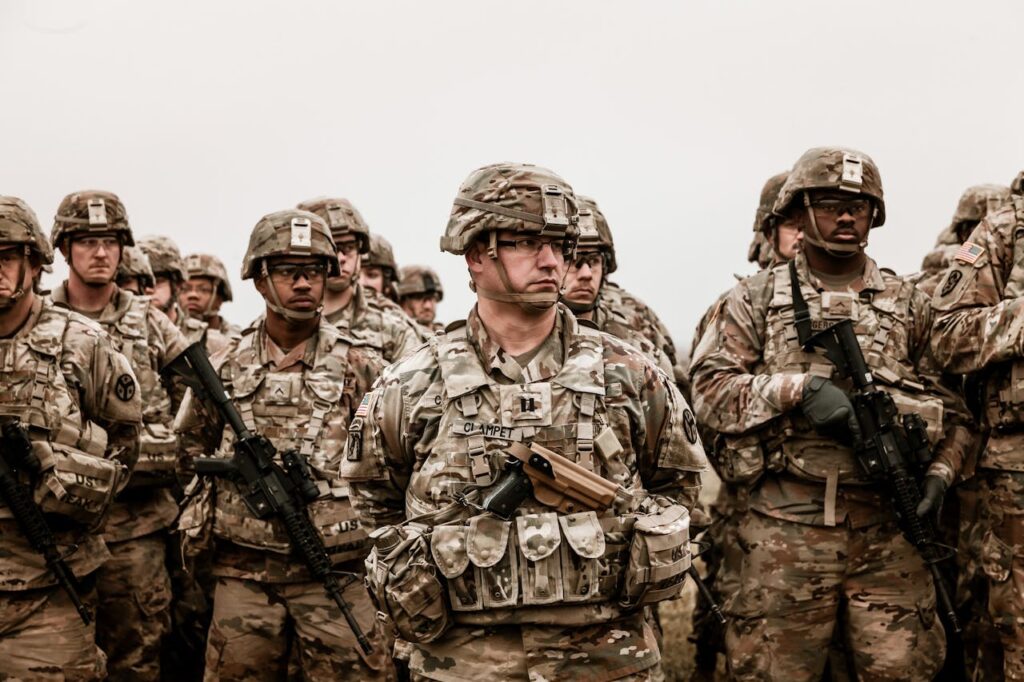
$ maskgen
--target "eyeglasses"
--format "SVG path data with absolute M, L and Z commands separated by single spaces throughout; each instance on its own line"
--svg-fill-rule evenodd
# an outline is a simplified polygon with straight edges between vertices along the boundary
M 269 265 L 267 269 L 270 275 L 275 281 L 282 282 L 289 282 L 296 283 L 300 276 L 311 282 L 320 282 L 325 279 L 327 271 L 326 265 L 322 263 L 306 263 L 302 264 L 286 263 L 280 263 Z
M 182 294 L 186 294 L 195 293 L 200 295 L 209 296 L 213 294 L 215 290 L 213 286 L 209 284 L 204 284 L 192 285 L 187 283 L 182 286 Z
M 336 244 L 336 246 L 338 253 L 347 256 L 351 256 L 358 252 L 359 246 L 359 242 L 354 240 L 352 241 L 340 242 Z
M 105 250 L 109 251 L 120 245 L 120 240 L 116 237 L 82 237 L 74 240 L 74 243 L 89 251 L 93 251 L 97 250 L 101 247 Z
M 579 254 L 573 262 L 572 267 L 577 270 L 581 269 L 585 265 L 589 266 L 591 270 L 596 269 L 598 265 L 603 263 L 603 257 L 601 253 L 588 253 L 584 254 Z
M 571 243 L 564 239 L 554 239 L 548 240 L 532 237 L 525 237 L 512 240 L 499 240 L 495 243 L 501 247 L 513 248 L 518 253 L 533 256 L 537 256 L 545 246 L 550 246 L 553 252 L 557 257 L 564 258 L 568 255 L 571 249 Z
M 816 211 L 830 217 L 838 217 L 847 213 L 855 218 L 865 217 L 868 214 L 872 206 L 871 201 L 864 199 L 849 200 L 833 199 L 820 199 L 811 203 L 811 207 Z

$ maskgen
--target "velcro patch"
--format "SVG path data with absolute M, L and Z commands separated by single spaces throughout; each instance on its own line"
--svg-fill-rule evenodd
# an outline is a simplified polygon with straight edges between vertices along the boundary
M 972 242 L 968 241 L 962 245 L 955 255 L 955 259 L 968 264 L 974 264 L 985 252 L 985 248 Z
M 478 422 L 467 420 L 455 420 L 451 430 L 453 435 L 469 436 L 479 434 L 486 438 L 514 441 L 520 441 L 522 438 L 522 428 L 508 427 L 498 424 Z

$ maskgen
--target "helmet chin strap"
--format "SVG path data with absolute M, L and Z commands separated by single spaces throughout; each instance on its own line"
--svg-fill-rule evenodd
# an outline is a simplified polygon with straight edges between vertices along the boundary
M 292 321 L 307 321 L 319 317 L 323 309 L 323 302 L 315 310 L 303 312 L 290 310 L 283 305 L 272 281 L 269 276 L 269 272 L 266 265 L 266 260 L 263 260 L 261 264 L 262 276 L 267 279 L 269 294 L 269 299 L 265 296 L 263 297 L 268 308 L 285 318 Z
M 804 232 L 804 240 L 824 250 L 830 255 L 837 258 L 849 258 L 863 252 L 868 244 L 867 236 L 857 245 L 828 242 L 821 236 L 808 193 L 804 191 L 803 200 L 810 224 L 810 230 Z M 869 231 L 871 226 L 869 222 Z
M 500 278 L 505 288 L 504 292 L 481 288 L 471 280 L 470 285 L 471 290 L 488 299 L 508 303 L 514 303 L 527 312 L 541 312 L 549 309 L 557 303 L 564 292 L 564 276 L 558 292 L 514 292 L 506 271 L 497 254 L 497 231 L 490 231 L 489 236 L 488 255 L 494 263 Z

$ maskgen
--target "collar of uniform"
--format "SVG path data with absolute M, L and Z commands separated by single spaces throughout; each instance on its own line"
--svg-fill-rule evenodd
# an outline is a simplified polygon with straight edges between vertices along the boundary
M 872 258 L 865 256 L 865 264 L 864 271 L 860 278 L 851 284 L 851 288 L 856 294 L 865 291 L 872 291 L 876 292 L 885 290 L 886 286 L 878 266 Z M 802 252 L 797 255 L 795 260 L 801 281 L 809 284 L 816 290 L 824 290 L 822 284 L 812 273 L 805 256 Z
M 44 301 L 43 297 L 36 296 L 29 314 L 25 321 L 22 325 L 11 338 L 19 338 L 27 336 L 35 329 L 40 316 Z
M 301 345 L 286 353 L 267 335 L 265 327 L 265 318 L 261 316 L 254 324 L 254 332 L 251 337 L 254 348 L 259 364 L 268 368 L 272 371 L 284 371 L 301 362 L 307 368 L 312 368 L 316 366 L 317 354 L 324 329 L 324 322 L 322 318 L 319 330 Z
M 134 297 L 132 293 L 118 288 L 108 304 L 104 307 L 95 321 L 101 324 L 109 324 L 118 321 L 128 310 Z M 73 310 L 68 301 L 67 286 L 66 279 L 61 285 L 52 291 L 51 298 L 54 303 Z
M 475 349 L 484 367 L 490 375 L 500 374 L 515 383 L 526 383 L 546 380 L 556 375 L 565 362 L 566 345 L 561 339 L 571 337 L 576 327 L 575 319 L 569 309 L 558 303 L 558 313 L 553 330 L 541 345 L 539 350 L 525 367 L 520 366 L 516 359 L 501 348 L 489 335 L 481 319 L 475 305 L 467 320 L 467 339 Z
M 327 321 L 336 326 L 347 329 L 352 329 L 365 312 L 367 308 L 366 292 L 360 282 L 353 283 L 354 291 L 353 296 L 348 305 L 331 313 L 326 316 Z

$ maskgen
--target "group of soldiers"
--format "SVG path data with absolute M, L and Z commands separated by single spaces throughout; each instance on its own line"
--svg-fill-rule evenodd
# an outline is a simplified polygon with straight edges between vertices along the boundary
M 241 270 L 266 303 L 262 315 L 243 329 L 226 322 L 219 309 L 233 297 L 230 277 L 215 255 L 182 255 L 167 235 L 135 240 L 123 201 L 110 191 L 80 191 L 63 198 L 47 239 L 33 210 L 17 197 L 0 200 L 0 679 L 176 679 L 664 680 L 659 604 L 678 597 L 695 571 L 697 538 L 711 596 L 727 615 L 707 601 L 693 614 L 698 674 L 713 678 L 721 656 L 730 680 L 1013 678 L 1022 677 L 1024 472 L 1016 453 L 1024 414 L 1024 314 L 1015 313 L 1024 284 L 1023 184 L 969 188 L 921 273 L 902 278 L 865 255 L 870 230 L 886 222 L 881 178 L 870 156 L 844 148 L 815 148 L 763 187 L 749 257 L 761 270 L 718 298 L 701 321 L 688 359 L 678 352 L 663 322 L 639 299 L 608 279 L 618 264 L 609 223 L 597 205 L 547 168 L 503 162 L 474 170 L 459 187 L 439 248 L 464 259 L 477 301 L 465 319 L 443 327 L 434 318 L 444 290 L 435 272 L 424 266 L 397 267 L 392 248 L 345 198 L 315 198 L 262 217 L 251 231 Z M 917 459 L 899 506 L 871 457 L 897 463 L 912 442 Z M 41 279 L 58 250 L 68 264 L 68 280 L 47 292 Z M 707 510 L 697 502 L 709 459 L 723 485 Z M 832 344 L 844 329 L 862 363 L 851 370 Z M 181 369 L 208 355 L 216 391 Z

